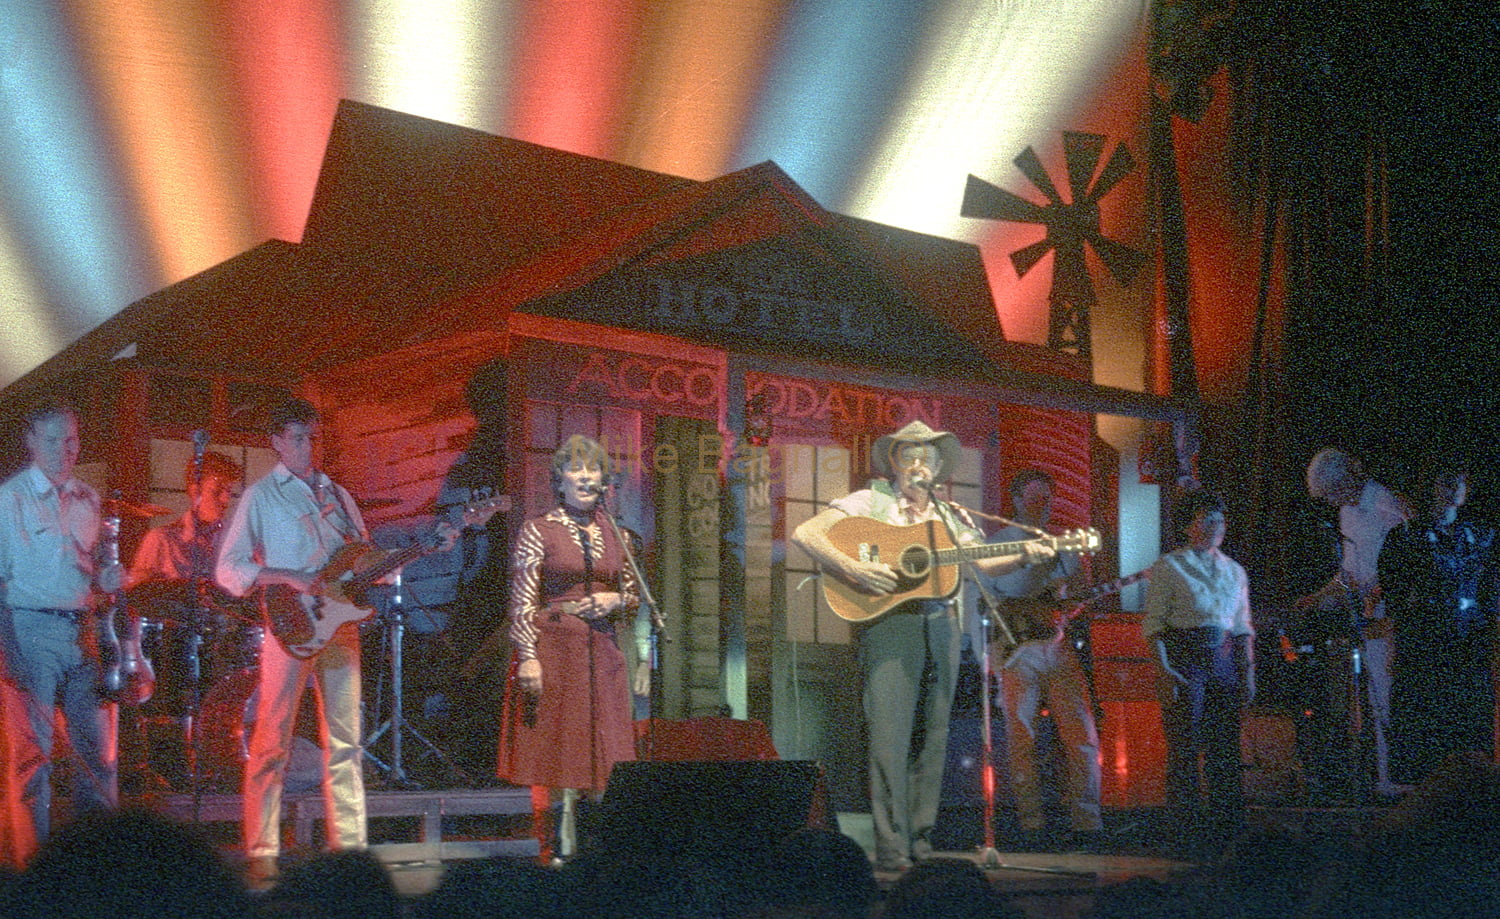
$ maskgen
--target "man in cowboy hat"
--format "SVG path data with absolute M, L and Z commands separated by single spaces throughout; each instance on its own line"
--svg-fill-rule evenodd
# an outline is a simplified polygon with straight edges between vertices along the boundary
M 930 837 L 937 815 L 962 630 L 957 603 L 951 600 L 910 600 L 857 628 L 864 677 L 863 704 L 869 732 L 869 769 L 878 868 L 899 871 L 932 854 Z M 820 564 L 825 573 L 873 595 L 891 594 L 898 586 L 897 574 L 886 562 L 856 558 L 838 549 L 828 535 L 831 527 L 848 516 L 865 516 L 900 527 L 939 519 L 958 533 L 959 543 L 978 543 L 982 535 L 962 509 L 935 499 L 931 489 L 951 477 L 961 455 L 957 437 L 916 420 L 875 442 L 870 461 L 878 477 L 868 487 L 837 500 L 795 529 L 792 540 Z M 1052 548 L 1038 544 L 1027 553 L 974 561 L 984 575 L 995 575 L 1053 558 Z

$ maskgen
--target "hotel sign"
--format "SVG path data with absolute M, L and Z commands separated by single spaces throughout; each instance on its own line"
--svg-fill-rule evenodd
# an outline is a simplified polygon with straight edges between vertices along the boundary
M 878 313 L 871 304 L 845 300 L 815 298 L 790 292 L 734 286 L 683 279 L 658 277 L 646 280 L 641 305 L 652 328 L 698 329 L 764 336 L 768 338 L 825 341 L 832 337 L 848 345 L 871 346 L 875 341 Z

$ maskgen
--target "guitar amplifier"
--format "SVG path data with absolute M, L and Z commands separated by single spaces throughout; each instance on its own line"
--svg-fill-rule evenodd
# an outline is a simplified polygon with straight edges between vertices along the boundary
M 1156 666 L 1148 659 L 1096 658 L 1094 662 L 1094 682 L 1097 698 L 1101 701 L 1157 701 L 1156 682 Z

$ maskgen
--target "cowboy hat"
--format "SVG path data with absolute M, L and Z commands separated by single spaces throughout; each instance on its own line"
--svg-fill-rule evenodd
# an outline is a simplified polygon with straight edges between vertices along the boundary
M 935 446 L 941 459 L 940 467 L 934 473 L 934 480 L 939 482 L 947 479 L 959 463 L 961 447 L 957 437 L 952 433 L 935 431 L 920 420 L 913 420 L 894 433 L 883 436 L 876 441 L 872 449 L 871 462 L 874 469 L 878 474 L 888 477 L 893 475 L 891 460 L 898 445 L 910 443 Z

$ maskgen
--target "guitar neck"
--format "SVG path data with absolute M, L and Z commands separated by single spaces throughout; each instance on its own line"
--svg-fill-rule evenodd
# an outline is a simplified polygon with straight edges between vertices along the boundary
M 378 562 L 358 574 L 357 580 L 361 586 L 366 587 L 374 584 L 397 570 L 435 550 L 437 547 L 418 543 L 398 550 L 393 550 Z
M 1050 540 L 1044 536 L 1040 538 L 998 543 L 980 543 L 972 545 L 938 550 L 936 556 L 939 564 L 955 564 L 963 558 L 974 559 L 985 559 L 1000 556 L 1024 554 L 1027 546 Z
M 1149 568 L 1131 575 L 1098 585 L 1067 601 L 1079 605 L 1086 605 L 1094 601 L 1119 592 L 1129 586 L 1146 579 L 1149 575 Z
M 390 551 L 376 563 L 358 574 L 357 579 L 359 587 L 367 588 L 395 571 L 416 560 L 441 548 L 442 542 L 435 531 L 427 541 L 414 543 L 401 549 Z M 480 526 L 496 513 L 509 508 L 510 500 L 507 495 L 487 498 L 464 505 L 461 516 L 466 526 Z

